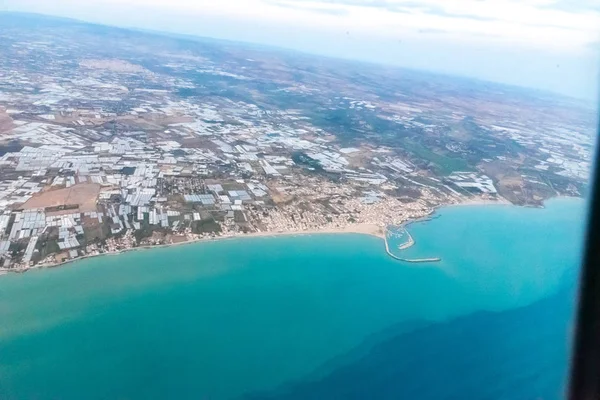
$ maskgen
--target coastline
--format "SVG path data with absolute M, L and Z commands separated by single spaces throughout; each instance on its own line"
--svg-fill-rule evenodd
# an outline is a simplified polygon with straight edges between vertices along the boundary
M 487 205 L 510 205 L 514 206 L 514 204 L 503 198 L 500 198 L 496 200 L 491 200 L 485 199 L 478 198 L 474 199 L 467 199 L 459 203 L 450 204 L 438 206 L 437 208 L 471 206 L 478 205 L 476 206 Z
M 422 217 L 406 221 L 397 227 L 405 229 L 410 225 L 414 223 L 429 221 L 439 209 L 446 208 L 476 206 L 506 206 L 523 207 L 544 208 L 544 205 L 537 207 L 526 205 L 516 205 L 501 197 L 496 200 L 491 200 L 479 198 L 470 198 L 458 203 L 442 204 L 433 207 L 429 213 Z M 544 204 L 548 201 L 556 199 L 583 199 L 579 197 L 560 195 L 562 196 L 554 196 L 544 200 Z
M 359 223 L 347 226 L 343 228 L 329 228 L 317 230 L 265 232 L 255 232 L 243 234 L 218 236 L 217 237 L 201 238 L 174 243 L 169 243 L 154 245 L 147 245 L 129 248 L 115 251 L 96 254 L 90 254 L 56 263 L 44 264 L 38 264 L 27 268 L 16 270 L 10 270 L 0 269 L 0 276 L 15 273 L 20 274 L 29 271 L 50 268 L 55 268 L 87 259 L 104 256 L 114 256 L 129 252 L 148 250 L 160 248 L 165 248 L 209 242 L 225 240 L 230 240 L 250 238 L 286 236 L 300 236 L 330 234 L 358 234 L 376 237 L 385 241 L 385 229 L 375 224 L 365 223 Z
M 396 228 L 404 231 L 409 236 L 409 240 L 405 243 L 398 247 L 400 251 L 405 250 L 415 245 L 416 242 L 408 230 L 408 228 L 411 224 L 430 221 L 435 218 L 438 211 L 443 208 L 448 208 L 470 206 L 513 206 L 517 207 L 546 208 L 545 204 L 547 201 L 564 199 L 575 199 L 584 200 L 580 197 L 560 195 L 562 196 L 554 196 L 544 200 L 542 205 L 538 207 L 529 206 L 527 205 L 516 205 L 501 197 L 496 200 L 491 200 L 479 198 L 471 198 L 459 203 L 443 204 L 433 207 L 427 215 L 406 221 L 401 224 L 396 226 Z M 412 261 L 404 259 L 392 254 L 387 243 L 387 238 L 385 238 L 386 252 L 393 258 L 402 261 Z M 386 232 L 389 227 L 386 227 Z
M 91 254 L 59 262 L 44 264 L 37 264 L 33 266 L 17 270 L 7 269 L 0 269 L 0 277 L 14 273 L 20 274 L 32 270 L 38 270 L 48 268 L 54 268 L 95 257 L 119 255 L 128 252 L 164 248 L 208 242 L 226 240 L 265 237 L 314 235 L 329 234 L 358 234 L 376 237 L 384 241 L 387 247 L 387 231 L 390 226 L 381 226 L 374 223 L 355 223 L 342 228 L 335 228 L 315 229 L 300 231 L 281 231 L 257 232 L 201 238 L 174 243 L 170 243 L 133 247 L 110 252 Z M 461 203 L 443 204 L 435 206 L 424 216 L 407 220 L 396 227 L 406 230 L 412 223 L 425 222 L 431 220 L 439 209 L 450 207 L 477 206 L 493 205 L 516 206 L 503 198 L 496 200 L 479 199 L 467 199 Z M 565 196 L 555 196 L 544 201 L 555 199 L 576 199 L 579 197 Z M 411 236 L 412 241 L 409 247 L 417 244 Z

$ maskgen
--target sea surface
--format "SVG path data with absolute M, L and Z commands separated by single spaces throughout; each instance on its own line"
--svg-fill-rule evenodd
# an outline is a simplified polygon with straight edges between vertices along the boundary
M 409 249 L 393 251 L 407 258 L 441 257 L 440 263 L 412 264 L 394 260 L 386 254 L 381 238 L 351 234 L 246 238 L 140 251 L 83 260 L 62 267 L 0 276 L 0 399 L 234 399 L 238 398 L 299 399 L 385 398 L 454 399 L 559 399 L 564 389 L 573 314 L 573 300 L 579 267 L 585 204 L 582 200 L 561 198 L 548 201 L 544 209 L 503 206 L 466 206 L 442 208 L 434 220 L 412 224 L 408 228 L 417 243 Z

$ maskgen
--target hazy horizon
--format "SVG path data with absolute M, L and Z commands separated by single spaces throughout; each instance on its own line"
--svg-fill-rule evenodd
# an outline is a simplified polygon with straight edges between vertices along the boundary
M 217 4 L 205 1 L 195 3 L 184 0 L 131 0 L 126 4 L 118 4 L 113 0 L 93 0 L 84 4 L 69 0 L 57 1 L 51 5 L 38 0 L 6 0 L 0 10 L 43 14 L 124 28 L 148 30 L 170 34 L 178 34 L 271 46 L 312 54 L 422 70 L 548 91 L 588 100 L 597 100 L 598 72 L 598 43 L 600 20 L 600 8 L 588 1 L 571 2 L 538 0 L 519 2 L 511 0 L 459 1 L 448 4 L 435 0 L 416 3 L 407 1 L 329 0 L 312 1 L 300 0 L 253 0 L 247 1 L 227 0 Z

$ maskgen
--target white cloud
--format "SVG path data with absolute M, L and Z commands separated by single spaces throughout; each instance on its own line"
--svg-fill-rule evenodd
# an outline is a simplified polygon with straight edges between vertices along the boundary
M 457 35 L 464 40 L 479 40 L 483 34 L 487 41 L 494 39 L 515 45 L 551 48 L 563 50 L 584 50 L 589 43 L 597 40 L 600 23 L 600 12 L 590 10 L 581 13 L 581 4 L 572 11 L 565 10 L 563 6 L 557 9 L 551 6 L 557 1 L 545 0 L 457 0 L 453 1 L 441 0 L 408 1 L 396 0 L 336 0 L 219 0 L 215 1 L 165 0 L 128 0 L 139 7 L 166 8 L 175 11 L 283 24 L 320 30 L 351 30 L 356 34 L 366 34 L 383 37 L 395 37 L 423 29 L 440 29 Z M 115 0 L 93 0 L 97 2 L 109 2 L 116 6 L 122 2 Z

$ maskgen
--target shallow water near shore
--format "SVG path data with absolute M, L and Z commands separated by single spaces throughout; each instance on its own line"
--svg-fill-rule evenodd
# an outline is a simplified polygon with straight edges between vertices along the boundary
M 493 206 L 450 207 L 439 210 L 437 219 L 408 226 L 417 244 L 400 252 L 408 258 L 441 257 L 440 263 L 414 264 L 398 262 L 387 255 L 382 240 L 372 236 L 348 234 L 266 237 L 211 242 L 125 253 L 117 256 L 91 258 L 57 268 L 0 277 L 0 398 L 191 398 L 229 399 L 253 393 L 268 393 L 290 383 L 325 377 L 350 361 L 347 356 L 362 348 L 363 353 L 387 338 L 432 322 L 450 320 L 479 311 L 504 311 L 533 303 L 557 292 L 565 280 L 573 281 L 578 269 L 585 202 L 575 199 L 557 199 L 547 202 L 545 209 Z M 515 327 L 514 335 L 533 335 L 537 332 L 521 332 Z M 522 355 L 506 354 L 511 360 Z

